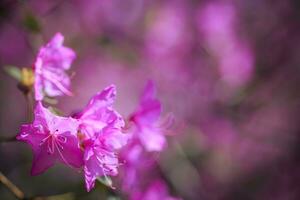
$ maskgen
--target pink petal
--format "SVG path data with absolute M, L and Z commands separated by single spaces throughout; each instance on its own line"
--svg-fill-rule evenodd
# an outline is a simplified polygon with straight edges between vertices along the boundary
M 86 188 L 88 192 L 93 188 L 94 188 L 95 184 L 96 176 L 92 175 L 89 171 L 87 167 L 84 168 L 85 184 Z
M 55 154 L 49 154 L 47 150 L 47 148 L 41 148 L 37 149 L 37 147 L 34 151 L 34 155 L 33 162 L 31 170 L 31 175 L 34 175 L 32 176 L 38 175 L 42 173 L 55 164 L 56 159 L 57 155 Z
M 35 111 L 35 118 L 33 124 L 27 125 L 22 125 L 21 128 L 20 133 L 17 137 L 17 139 L 25 142 L 31 145 L 33 152 L 34 156 L 32 168 L 31 173 L 34 175 L 40 174 L 53 165 L 57 160 L 69 166 L 80 168 L 83 164 L 83 153 L 79 146 L 79 142 L 76 136 L 78 125 L 77 120 L 70 118 L 61 117 L 57 116 L 52 113 L 47 109 L 43 107 L 41 102 L 38 102 Z
M 40 101 L 38 102 L 37 103 L 37 104 L 35 108 L 34 115 L 35 119 L 34 117 L 34 125 L 36 125 L 38 127 L 48 127 L 48 121 L 53 119 L 53 114 L 49 111 L 43 107 L 42 103 Z
M 41 48 L 36 59 L 35 66 L 34 65 L 35 73 L 35 82 L 34 86 L 35 92 L 35 96 L 36 100 L 42 100 L 44 91 L 48 96 L 59 96 L 65 94 L 71 96 L 72 94 L 69 89 L 70 85 L 70 79 L 64 70 L 68 70 L 76 56 L 74 51 L 71 49 L 63 46 L 63 42 L 64 38 L 60 33 L 57 33 L 48 44 Z
M 161 113 L 161 106 L 160 102 L 156 99 L 156 93 L 154 85 L 152 81 L 148 81 L 143 93 L 140 104 L 137 110 L 131 117 L 131 119 L 142 126 L 148 124 L 152 124 L 156 122 L 159 118 Z
M 155 99 L 156 97 L 156 89 L 153 81 L 149 80 L 146 84 L 146 85 L 143 92 L 141 99 L 142 102 L 147 101 L 151 99 Z
M 89 102 L 85 109 L 81 113 L 76 116 L 79 120 L 81 124 L 80 127 L 81 127 L 80 131 L 88 138 L 93 137 L 95 133 L 100 132 L 108 125 L 113 126 L 116 128 L 120 128 L 125 125 L 124 121 L 120 114 L 113 110 L 112 105 L 114 103 L 116 95 L 116 89 L 114 85 L 111 85 L 95 95 Z
M 83 111 L 81 117 L 81 119 L 92 117 L 96 114 L 101 114 L 102 111 L 108 107 L 112 106 L 113 102 L 114 103 L 116 96 L 116 89 L 114 85 L 111 85 L 95 95 L 89 102 L 85 109 Z
M 56 132 L 54 131 L 59 130 L 60 133 L 64 133 L 67 132 L 74 136 L 77 136 L 77 133 L 79 124 L 77 120 L 70 117 L 65 117 L 57 116 L 53 114 L 50 111 L 46 110 L 52 115 L 52 119 L 50 123 L 49 130 L 52 132 Z
M 59 158 L 60 162 L 69 166 L 72 166 L 76 168 L 80 168 L 83 164 L 83 152 L 80 148 L 78 143 L 78 139 L 73 135 L 69 134 L 61 134 L 64 135 L 66 138 L 66 144 L 64 145 L 62 150 L 56 149 L 57 150 L 59 154 Z
M 146 100 L 142 105 L 141 103 L 140 108 L 133 116 L 135 121 L 140 124 L 144 125 L 145 124 L 152 124 L 156 122 L 159 118 L 161 113 L 161 105 L 159 101 L 157 100 L 150 100 L 146 102 Z
M 143 129 L 140 134 L 139 132 L 139 137 L 142 143 L 148 152 L 149 151 L 159 151 L 163 150 L 166 144 L 166 140 L 164 135 L 160 132 L 160 130 L 152 128 L 143 128 Z
M 129 140 L 131 136 L 129 134 L 125 134 L 120 131 L 119 129 L 111 128 L 110 127 L 103 131 L 103 132 L 100 136 L 100 141 L 102 141 L 104 145 L 110 149 L 117 150 L 115 149 L 119 149 L 126 145 L 127 141 Z
M 56 72 L 49 72 L 45 71 L 43 74 L 44 81 L 43 82 L 44 86 L 44 90 L 47 95 L 51 97 L 65 94 L 66 95 L 71 96 L 73 95 L 71 91 L 70 93 L 69 87 L 70 89 L 70 79 L 66 73 L 62 71 Z
M 45 134 L 39 133 L 41 134 L 36 134 L 36 133 L 38 130 L 38 128 L 33 126 L 32 124 L 27 124 L 29 125 L 22 125 L 21 128 L 20 132 L 17 137 L 17 140 L 23 141 L 29 144 L 33 149 L 35 152 L 39 147 L 40 142 L 45 136 Z
M 51 40 L 47 45 L 48 46 L 52 48 L 58 48 L 62 46 L 64 39 L 63 35 L 60 33 L 56 33 Z
M 41 77 L 39 73 L 35 72 L 34 83 L 35 100 L 38 101 L 42 100 L 44 96 L 43 91 L 43 82 Z M 40 71 L 41 65 L 41 59 L 37 59 L 35 65 L 36 71 Z

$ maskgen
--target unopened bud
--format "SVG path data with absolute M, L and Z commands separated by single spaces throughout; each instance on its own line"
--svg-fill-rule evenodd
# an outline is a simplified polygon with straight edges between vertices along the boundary
M 34 82 L 34 74 L 32 69 L 30 68 L 22 68 L 21 73 L 21 77 L 20 81 L 18 85 L 18 88 L 23 92 L 27 94 L 29 92 L 30 92 L 33 86 Z

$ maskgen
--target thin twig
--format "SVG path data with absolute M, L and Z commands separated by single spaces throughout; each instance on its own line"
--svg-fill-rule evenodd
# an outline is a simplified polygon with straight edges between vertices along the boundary
M 31 123 L 33 119 L 34 102 L 33 99 L 32 92 L 27 92 L 29 93 L 25 94 L 25 96 L 27 104 L 27 112 L 28 122 Z
M 16 136 L 12 136 L 14 137 L 0 137 L 0 143 L 8 142 L 12 142 L 16 141 Z
M 5 185 L 7 189 L 11 191 L 17 199 L 21 199 L 21 200 L 25 199 L 25 196 L 23 192 L 14 184 L 1 172 L 0 173 L 0 182 L 4 185 Z

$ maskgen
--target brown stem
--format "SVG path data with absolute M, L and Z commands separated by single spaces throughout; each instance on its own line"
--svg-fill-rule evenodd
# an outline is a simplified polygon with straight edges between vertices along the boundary
M 31 92 L 26 93 L 28 94 L 24 94 L 26 99 L 27 105 L 27 118 L 29 123 L 31 123 L 33 119 L 33 115 L 34 105 L 33 97 Z
M 0 181 L 5 187 L 6 185 L 6 188 L 12 192 L 17 199 L 21 199 L 21 200 L 25 199 L 25 196 L 23 192 L 14 184 L 1 172 L 0 173 Z
M 16 136 L 12 136 L 14 137 L 0 137 L 0 143 L 8 142 L 12 142 L 16 141 Z
M 26 94 L 24 91 L 24 95 L 26 99 L 27 105 L 27 119 L 29 123 L 31 123 L 33 119 L 33 114 L 34 110 L 33 105 L 34 107 L 34 102 L 33 97 L 31 92 L 27 92 Z M 12 142 L 16 141 L 16 136 L 12 136 L 14 137 L 0 137 L 0 143 L 8 142 Z

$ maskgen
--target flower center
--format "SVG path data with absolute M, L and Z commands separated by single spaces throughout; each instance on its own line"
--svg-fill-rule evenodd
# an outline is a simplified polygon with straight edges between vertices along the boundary
M 60 135 L 57 129 L 54 133 L 50 132 L 49 133 L 47 137 L 46 137 L 42 140 L 41 141 L 39 145 L 41 146 L 45 144 L 47 144 L 47 151 L 49 154 L 53 154 L 55 151 L 56 148 L 60 154 L 62 150 L 63 152 L 63 143 L 64 145 L 67 141 L 67 137 Z

